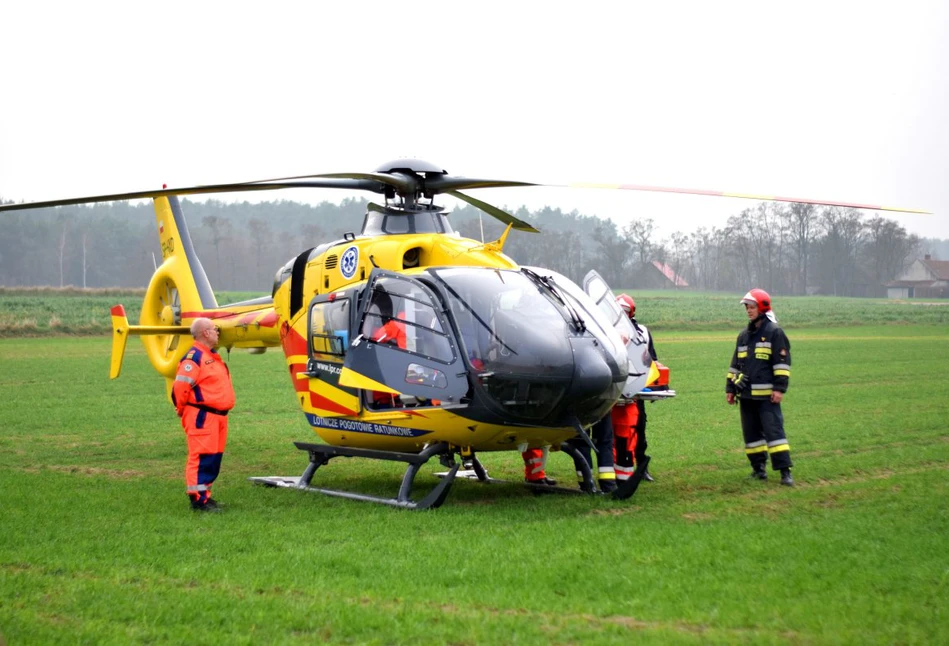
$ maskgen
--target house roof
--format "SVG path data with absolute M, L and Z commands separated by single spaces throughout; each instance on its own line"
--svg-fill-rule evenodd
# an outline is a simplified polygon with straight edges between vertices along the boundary
M 889 288 L 892 287 L 934 287 L 942 281 L 930 280 L 898 280 L 885 283 L 885 286 Z
M 945 261 L 928 259 L 921 259 L 920 262 L 925 266 L 937 277 L 942 280 L 949 280 L 949 261 Z
M 658 270 L 671 282 L 678 287 L 688 287 L 689 285 L 685 279 L 675 273 L 673 269 L 668 264 L 655 260 L 650 263 Z

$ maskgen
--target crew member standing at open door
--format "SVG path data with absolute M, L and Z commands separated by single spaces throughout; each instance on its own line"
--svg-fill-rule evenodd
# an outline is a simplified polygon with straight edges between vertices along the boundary
M 749 322 L 746 328 L 739 335 L 726 380 L 726 400 L 729 405 L 739 404 L 746 454 L 753 468 L 751 478 L 767 480 L 767 461 L 770 454 L 772 469 L 781 472 L 781 485 L 793 486 L 789 446 L 784 430 L 781 404 L 789 384 L 791 358 L 790 354 L 791 346 L 784 332 L 776 323 L 769 294 L 761 289 L 751 289 L 740 302 L 744 305 Z
M 632 424 L 635 432 L 628 437 L 626 452 L 633 453 L 632 459 L 637 467 L 646 462 L 646 450 L 648 446 L 646 435 L 647 416 L 644 402 L 641 398 L 629 405 L 637 408 L 635 415 L 632 410 L 624 411 L 616 411 L 623 420 L 622 424 Z M 636 303 L 632 297 L 624 293 L 616 296 L 616 302 L 626 314 L 637 334 L 645 337 L 649 355 L 654 363 L 658 359 L 650 331 L 636 319 Z M 620 460 L 618 448 L 617 457 L 617 462 L 624 465 L 624 475 L 631 474 L 632 462 L 626 459 Z M 643 474 L 643 479 L 648 482 L 655 481 L 647 467 Z M 617 422 L 617 416 L 614 416 L 614 427 Z
M 235 404 L 235 395 L 227 366 L 215 349 L 219 341 L 220 330 L 208 318 L 196 318 L 190 327 L 195 342 L 179 363 L 172 393 L 172 398 L 187 437 L 188 453 L 185 474 L 187 492 L 192 509 L 199 511 L 218 511 L 220 506 L 211 496 L 211 488 L 219 473 L 228 433 L 228 412 Z

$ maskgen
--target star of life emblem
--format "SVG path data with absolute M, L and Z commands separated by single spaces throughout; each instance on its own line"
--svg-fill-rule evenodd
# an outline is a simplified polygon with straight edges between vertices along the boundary
M 344 278 L 349 279 L 353 277 L 356 271 L 358 264 L 358 259 L 359 251 L 357 246 L 351 246 L 344 251 L 339 264 L 340 270 Z

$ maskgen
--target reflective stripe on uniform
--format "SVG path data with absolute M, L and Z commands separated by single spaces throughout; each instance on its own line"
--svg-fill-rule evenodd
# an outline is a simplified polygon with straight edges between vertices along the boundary
M 617 465 L 615 467 L 616 479 L 621 480 L 627 480 L 633 475 L 634 471 L 634 467 L 625 467 Z
M 780 364 L 774 364 L 773 369 L 773 374 L 776 376 L 783 376 L 790 377 L 790 365 L 782 363 Z
M 736 358 L 746 358 L 748 353 L 746 352 L 748 351 L 739 351 L 736 356 L 738 357 Z
M 745 450 L 747 454 L 752 454 L 757 453 L 764 452 L 768 450 L 767 444 L 765 440 L 761 440 L 749 443 L 746 443 Z
M 767 383 L 769 384 L 751 384 L 751 396 L 759 396 L 770 395 L 773 391 L 773 384 Z
M 208 491 L 208 485 L 202 484 L 198 485 L 191 485 L 187 486 L 187 491 L 191 492 L 192 491 L 199 492 Z
M 767 449 L 769 453 L 775 453 L 785 451 L 789 451 L 789 445 L 786 440 L 778 440 L 773 442 L 769 443 Z
M 195 380 L 189 377 L 181 375 L 177 375 L 175 381 L 188 383 L 188 384 L 193 386 L 197 383 Z

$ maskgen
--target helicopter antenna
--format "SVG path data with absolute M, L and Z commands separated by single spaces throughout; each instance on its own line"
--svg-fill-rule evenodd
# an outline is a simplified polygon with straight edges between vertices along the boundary
M 481 234 L 481 239 L 483 245 L 485 241 L 483 226 L 482 212 L 479 209 L 478 213 L 479 217 L 479 223 Z

